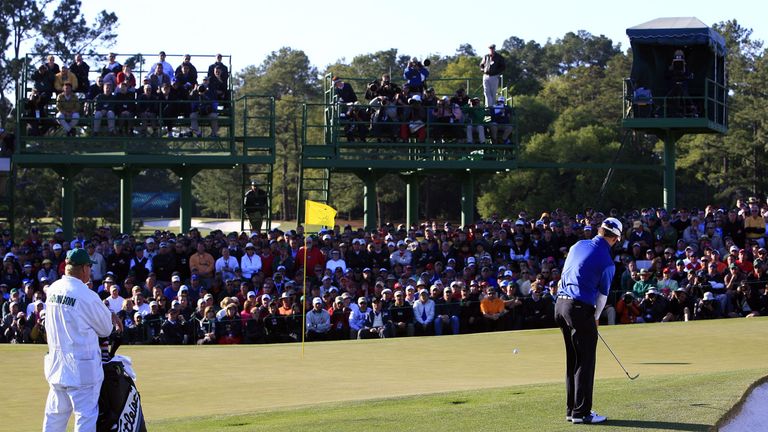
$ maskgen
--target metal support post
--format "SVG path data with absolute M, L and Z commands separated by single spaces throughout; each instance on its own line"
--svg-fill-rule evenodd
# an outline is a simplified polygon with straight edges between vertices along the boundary
M 675 175 L 676 163 L 675 145 L 678 137 L 668 131 L 664 136 L 664 153 L 663 157 L 664 161 L 664 171 L 663 180 L 664 184 L 663 199 L 664 206 L 668 211 L 676 206 L 676 179 Z
M 470 224 L 473 222 L 475 215 L 475 207 L 474 184 L 474 176 L 471 172 L 467 172 L 462 180 L 461 187 L 461 224 L 465 226 Z
M 408 228 L 419 223 L 419 205 L 420 199 L 419 194 L 420 180 L 421 179 L 414 175 L 406 176 L 406 201 L 407 205 L 406 212 L 406 224 Z

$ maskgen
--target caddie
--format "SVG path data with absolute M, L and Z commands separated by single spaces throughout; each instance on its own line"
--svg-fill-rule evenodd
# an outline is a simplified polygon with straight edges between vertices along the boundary
M 47 334 L 48 351 L 44 361 L 44 373 L 50 387 L 45 409 L 43 431 L 65 431 L 70 415 L 74 412 L 76 432 L 95 431 L 98 415 L 98 402 L 103 376 L 99 338 L 109 336 L 117 319 L 94 291 L 85 286 L 90 279 L 92 262 L 85 249 L 76 248 L 69 251 L 66 256 L 64 276 L 49 286 L 47 293 L 45 327 Z

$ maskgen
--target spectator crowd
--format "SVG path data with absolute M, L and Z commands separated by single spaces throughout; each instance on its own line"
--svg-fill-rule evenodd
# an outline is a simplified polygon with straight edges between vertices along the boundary
M 404 84 L 399 85 L 392 81 L 390 74 L 383 74 L 381 78 L 367 84 L 364 97 L 368 104 L 362 104 L 351 84 L 338 77 L 332 77 L 333 102 L 338 108 L 339 124 L 347 141 L 365 141 L 370 138 L 382 141 L 454 142 L 486 144 L 486 136 L 494 144 L 511 144 L 514 130 L 512 109 L 502 95 L 497 96 L 493 89 L 491 100 L 487 93 L 485 105 L 476 97 L 470 97 L 462 86 L 452 95 L 437 96 L 434 88 L 428 85 L 429 61 L 420 62 L 417 58 L 411 58 L 403 73 Z
M 521 210 L 514 218 L 493 218 L 465 226 L 428 222 L 413 226 L 386 224 L 373 231 L 338 226 L 310 236 L 300 227 L 285 232 L 275 229 L 262 234 L 212 232 L 204 237 L 196 228 L 181 234 L 157 231 L 143 238 L 118 233 L 105 226 L 93 232 L 78 231 L 75 239 L 64 239 L 61 228 L 47 236 L 34 226 L 23 239 L 13 239 L 9 230 L 3 231 L 0 246 L 4 259 L 0 277 L 1 341 L 16 343 L 44 343 L 46 336 L 44 330 L 46 287 L 63 274 L 63 258 L 70 248 L 86 248 L 94 264 L 89 285 L 123 321 L 123 344 L 216 344 L 290 342 L 302 340 L 302 330 L 307 340 L 355 339 L 438 335 L 554 327 L 553 312 L 562 265 L 569 249 L 578 240 L 592 237 L 605 216 L 621 218 L 627 230 L 615 248 L 616 275 L 602 321 L 609 325 L 746 317 L 768 314 L 768 253 L 765 248 L 768 206 L 755 198 L 739 200 L 733 208 L 673 209 L 610 210 L 607 214 L 589 208 L 573 215 L 559 208 L 533 215 Z
M 180 132 L 173 129 L 182 124 L 189 127 L 182 135 L 201 137 L 200 120 L 206 120 L 210 126 L 210 137 L 219 137 L 219 116 L 228 105 L 231 94 L 229 88 L 229 69 L 222 61 L 222 55 L 218 54 L 214 63 L 209 66 L 206 74 L 199 74 L 188 53 L 175 69 L 167 60 L 165 52 L 161 51 L 156 62 L 152 63 L 149 72 L 139 77 L 134 72 L 134 61 L 129 59 L 123 64 L 118 63 L 116 53 L 109 54 L 106 64 L 99 70 L 91 71 L 91 67 L 79 53 L 72 64 L 59 66 L 52 55 L 30 75 L 31 88 L 24 106 L 23 117 L 27 135 L 38 136 L 59 131 L 68 136 L 88 135 L 153 136 L 178 137 Z M 90 74 L 97 75 L 95 80 L 89 81 Z

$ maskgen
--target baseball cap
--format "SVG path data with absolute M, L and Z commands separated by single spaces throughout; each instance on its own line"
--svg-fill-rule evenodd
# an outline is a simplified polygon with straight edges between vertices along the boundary
M 57 243 L 52 246 L 53 251 L 54 250 L 61 250 L 62 248 L 61 244 L 59 244 Z
M 611 217 L 605 219 L 601 225 L 601 229 L 602 228 L 610 232 L 620 238 L 622 234 L 623 228 L 622 223 L 618 219 Z
M 312 303 L 313 305 L 317 304 L 321 304 L 323 303 L 321 298 L 319 297 L 314 297 Z
M 171 279 L 172 282 L 181 282 L 181 279 L 179 275 L 173 275 Z
M 66 257 L 66 261 L 71 264 L 76 265 L 91 265 L 96 264 L 90 258 L 90 257 L 85 249 L 76 248 L 67 252 Z

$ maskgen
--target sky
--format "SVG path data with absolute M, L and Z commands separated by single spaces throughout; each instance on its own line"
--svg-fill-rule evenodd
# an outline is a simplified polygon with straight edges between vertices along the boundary
M 768 36 L 765 20 L 768 10 L 767 4 L 756 0 L 713 1 L 709 0 L 640 0 L 633 2 L 598 0 L 571 1 L 559 0 L 536 1 L 492 0 L 458 2 L 446 0 L 361 2 L 344 0 L 322 1 L 296 0 L 289 1 L 187 0 L 183 2 L 135 0 L 124 2 L 83 0 L 82 9 L 89 23 L 103 9 L 115 12 L 119 18 L 118 41 L 110 50 L 120 53 L 156 53 L 163 49 L 169 54 L 193 54 L 192 64 L 207 66 L 208 58 L 195 62 L 194 54 L 223 54 L 232 56 L 233 71 L 239 71 L 249 65 L 260 65 L 269 53 L 285 46 L 304 51 L 320 71 L 341 58 L 351 61 L 354 56 L 394 48 L 400 53 L 422 58 L 429 54 L 452 55 L 461 44 L 470 43 L 481 55 L 491 43 L 501 45 L 510 35 L 544 44 L 549 39 L 554 41 L 570 31 L 585 30 L 595 35 L 605 35 L 626 49 L 630 46 L 625 33 L 626 28 L 660 17 L 693 16 L 708 24 L 735 19 L 744 27 L 753 29 L 753 39 L 766 40 Z M 175 67 L 177 60 L 169 59 Z

